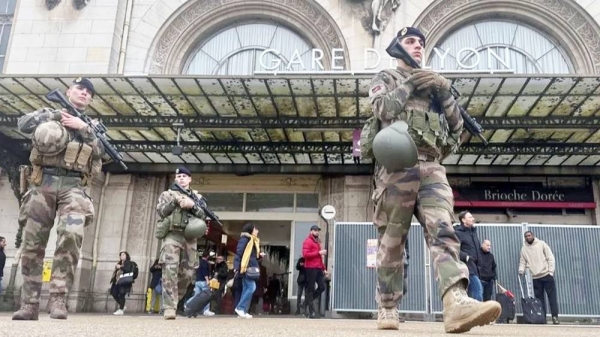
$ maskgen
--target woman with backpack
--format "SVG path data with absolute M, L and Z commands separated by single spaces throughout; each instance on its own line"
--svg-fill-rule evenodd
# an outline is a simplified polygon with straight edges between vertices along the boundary
M 116 265 L 111 280 L 111 288 L 110 290 L 111 294 L 119 306 L 119 308 L 112 315 L 123 315 L 125 307 L 125 297 L 131 290 L 134 279 L 134 265 L 131 260 L 130 255 L 125 251 L 119 253 L 120 260 Z

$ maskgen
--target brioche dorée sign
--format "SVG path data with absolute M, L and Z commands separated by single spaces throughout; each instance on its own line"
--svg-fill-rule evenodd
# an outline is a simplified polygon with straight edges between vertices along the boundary
M 490 207 L 535 208 L 595 208 L 595 205 L 592 188 L 591 187 L 569 188 L 555 188 L 539 187 L 536 185 L 521 185 L 517 186 L 509 185 L 494 187 L 453 187 L 455 202 L 455 206 L 462 207 Z

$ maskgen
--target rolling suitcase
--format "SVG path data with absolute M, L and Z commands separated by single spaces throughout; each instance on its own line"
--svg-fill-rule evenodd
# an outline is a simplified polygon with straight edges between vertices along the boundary
M 533 297 L 529 296 L 526 299 L 523 289 L 520 276 L 519 278 L 519 283 L 521 290 L 522 297 L 521 302 L 523 313 L 523 322 L 526 324 L 547 324 L 547 322 L 541 301 Z
M 197 295 L 192 297 L 189 302 L 185 305 L 184 314 L 189 318 L 197 316 L 200 310 L 204 308 L 211 300 L 214 292 L 210 290 L 203 290 Z
M 502 310 L 500 317 L 495 321 L 498 323 L 508 323 L 515 318 L 516 309 L 515 298 L 514 294 L 496 282 L 496 295 L 495 300 L 500 303 Z

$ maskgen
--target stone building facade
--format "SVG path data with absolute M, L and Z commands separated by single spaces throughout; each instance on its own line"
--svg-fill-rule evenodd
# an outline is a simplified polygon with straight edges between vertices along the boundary
M 63 1 L 50 11 L 45 0 L 13 0 L 14 10 L 0 15 L 12 28 L 3 30 L 2 42 L 5 46 L 3 73 L 9 75 L 125 75 L 193 75 L 203 65 L 194 64 L 194 57 L 202 58 L 203 43 L 232 27 L 243 24 L 271 24 L 284 27 L 312 47 L 324 51 L 322 61 L 328 70 L 338 65 L 350 70 L 381 69 L 389 65 L 385 60 L 378 63 L 375 54 L 385 55 L 385 48 L 400 29 L 406 26 L 418 26 L 428 37 L 427 55 L 433 55 L 432 46 L 441 46 L 463 27 L 479 23 L 484 31 L 486 20 L 521 25 L 541 34 L 551 41 L 549 55 L 557 58 L 546 62 L 558 64 L 556 70 L 579 74 L 600 74 L 600 0 L 405 0 L 401 1 L 311 0 L 92 0 L 84 8 L 76 9 L 70 1 Z M 140 280 L 135 284 L 133 298 L 144 298 L 148 269 L 158 252 L 158 243 L 153 234 L 156 217 L 155 206 L 159 194 L 167 185 L 170 174 L 107 174 L 94 181 L 92 191 L 97 216 L 94 225 L 87 228 L 80 265 L 69 303 L 70 309 L 80 311 L 104 311 L 109 282 L 119 250 L 127 250 L 140 267 Z M 319 206 L 331 203 L 338 211 L 335 221 L 369 222 L 372 209 L 370 202 L 371 182 L 368 176 L 269 175 L 243 176 L 216 174 L 194 175 L 194 185 L 202 192 L 278 191 L 284 193 L 316 193 L 319 197 Z M 594 162 L 584 174 L 576 168 L 561 169 L 560 165 L 530 168 L 537 173 L 532 179 L 553 187 L 562 186 L 577 187 L 591 184 L 595 201 L 600 197 Z M 17 230 L 18 204 L 4 171 L 0 177 L 0 235 L 9 238 L 4 284 L 9 282 L 11 259 L 15 254 L 14 240 Z M 599 224 L 599 208 L 572 214 L 565 210 L 561 215 L 523 214 L 516 217 L 499 213 L 477 215 L 485 222 L 520 222 L 586 224 Z M 456 186 L 465 183 L 466 175 L 484 172 L 481 168 L 449 169 L 451 183 Z M 500 181 L 508 177 L 519 178 L 526 168 L 506 169 L 496 167 L 492 170 Z M 521 52 L 527 66 L 544 68 L 543 56 L 529 58 L 530 50 Z M 327 226 L 316 214 L 289 217 L 294 221 L 312 221 Z M 46 256 L 52 256 L 55 236 L 51 236 Z M 130 310 L 141 310 L 141 300 L 127 305 Z M 226 213 L 221 218 L 242 219 L 243 215 Z M 223 71 L 219 63 L 213 67 L 215 75 Z M 20 284 L 20 273 L 16 273 L 15 287 Z M 344 54 L 342 59 L 334 60 L 335 56 Z M 575 177 L 564 178 L 565 172 Z

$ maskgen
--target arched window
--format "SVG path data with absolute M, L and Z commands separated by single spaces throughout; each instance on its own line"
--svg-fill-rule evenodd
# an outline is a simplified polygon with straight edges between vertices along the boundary
M 190 75 L 251 75 L 256 71 L 301 71 L 316 70 L 311 63 L 312 53 L 312 46 L 303 38 L 289 29 L 279 24 L 268 22 L 246 23 L 227 28 L 217 33 L 201 43 L 199 47 L 191 56 L 183 72 Z
M 496 20 L 492 21 L 488 20 L 468 25 L 457 30 L 435 46 L 434 50 L 430 53 L 428 65 L 437 70 L 478 70 L 482 71 L 499 70 L 512 70 L 520 74 L 562 74 L 575 72 L 573 65 L 559 45 L 548 37 L 535 29 L 519 23 Z

